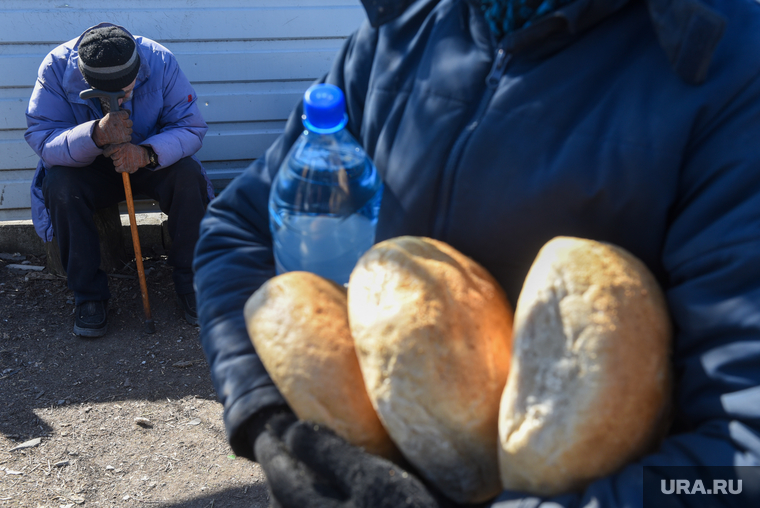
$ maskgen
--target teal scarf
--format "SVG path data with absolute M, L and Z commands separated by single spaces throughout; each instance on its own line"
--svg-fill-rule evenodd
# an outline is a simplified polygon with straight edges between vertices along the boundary
M 529 26 L 544 15 L 552 12 L 574 0 L 481 0 L 481 8 L 483 12 L 491 30 L 499 40 L 508 34 L 521 28 Z

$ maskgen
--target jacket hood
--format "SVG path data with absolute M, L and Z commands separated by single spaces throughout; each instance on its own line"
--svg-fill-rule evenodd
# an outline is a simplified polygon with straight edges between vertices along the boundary
M 724 32 L 726 19 L 702 0 L 645 0 L 653 26 L 661 46 L 665 52 L 674 71 L 685 81 L 692 84 L 699 84 L 705 80 L 714 51 Z M 576 0 L 548 16 L 555 25 L 560 20 L 565 30 L 575 34 L 595 24 L 633 0 Z M 390 22 L 403 13 L 416 0 L 362 0 L 370 24 L 374 27 Z M 547 24 L 538 23 L 532 27 L 510 34 L 512 48 L 534 43 L 536 39 L 546 35 Z M 477 6 L 481 5 L 479 0 L 466 0 Z

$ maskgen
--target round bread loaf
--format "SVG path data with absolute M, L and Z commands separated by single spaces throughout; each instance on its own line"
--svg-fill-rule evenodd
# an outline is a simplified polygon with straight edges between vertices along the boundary
M 316 275 L 305 272 L 289 272 L 270 279 L 249 298 L 244 309 L 249 336 L 268 373 L 298 418 L 327 426 L 349 442 L 364 448 L 369 452 L 393 459 L 398 457 L 398 452 L 378 418 L 366 393 L 348 324 L 345 288 Z
M 582 489 L 593 480 L 610 474 L 649 450 L 661 433 L 669 404 L 670 384 L 669 355 L 671 328 L 664 297 L 656 281 L 644 264 L 623 249 L 611 245 L 583 239 L 559 237 L 549 242 L 541 249 L 527 276 L 516 307 L 512 364 L 502 398 L 499 417 L 499 464 L 503 488 L 547 496 Z
M 403 455 L 423 476 L 448 497 L 459 503 L 479 502 L 494 496 L 501 490 L 498 473 L 497 438 L 498 406 L 508 372 L 511 342 L 512 311 L 501 288 L 484 268 L 446 244 L 426 238 L 400 237 L 377 244 L 362 257 L 351 274 L 348 292 L 349 321 L 368 394 L 383 424 Z

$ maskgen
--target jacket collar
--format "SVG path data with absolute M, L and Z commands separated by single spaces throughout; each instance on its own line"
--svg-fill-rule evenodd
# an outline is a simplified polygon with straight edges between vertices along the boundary
M 63 87 L 70 102 L 80 103 L 84 104 L 88 102 L 79 98 L 79 93 L 90 88 L 84 79 L 78 66 L 78 48 L 81 41 L 86 33 L 96 28 L 111 26 L 116 26 L 122 29 L 134 39 L 134 36 L 127 30 L 120 26 L 111 23 L 103 22 L 84 31 L 73 43 L 69 56 L 62 80 Z M 150 68 L 139 44 L 136 45 L 141 61 L 140 68 L 137 75 L 135 89 L 137 89 L 141 83 L 147 80 L 150 74 Z
M 723 35 L 727 21 L 724 16 L 700 0 L 647 0 L 648 7 L 655 31 L 661 45 L 665 51 L 672 66 L 679 76 L 687 82 L 693 84 L 700 84 L 706 79 L 708 70 L 714 51 Z
M 674 71 L 685 81 L 692 84 L 699 84 L 705 80 L 713 53 L 724 32 L 726 19 L 702 0 L 645 0 L 659 42 L 666 54 Z M 531 44 L 560 28 L 574 34 L 595 24 L 633 0 L 577 0 L 557 11 L 546 20 L 509 35 L 509 45 L 515 47 Z M 374 27 L 390 22 L 401 14 L 415 0 L 362 0 L 370 23 Z M 479 9 L 479 0 L 466 0 L 475 5 Z
M 399 16 L 409 6 L 416 0 L 361 0 L 366 12 L 369 23 L 375 28 L 391 21 Z
M 712 8 L 703 0 L 645 0 L 652 24 L 660 45 L 664 50 L 673 69 L 685 82 L 692 84 L 699 84 L 705 80 L 714 51 L 723 35 L 727 21 L 722 14 Z M 571 33 L 591 26 L 634 0 L 578 0 L 559 11 L 565 11 L 568 29 Z

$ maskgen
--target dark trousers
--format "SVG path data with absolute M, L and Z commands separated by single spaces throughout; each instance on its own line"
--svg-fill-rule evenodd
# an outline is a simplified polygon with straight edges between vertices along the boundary
M 91 300 L 106 300 L 110 298 L 106 273 L 99 269 L 100 261 L 99 237 L 93 218 L 94 212 L 125 200 L 125 195 L 122 176 L 115 171 L 111 159 L 100 156 L 88 167 L 72 167 L 56 166 L 48 170 L 43 182 L 43 193 L 60 250 L 62 265 L 66 270 L 68 287 L 74 292 L 76 304 Z M 192 256 L 199 234 L 199 226 L 208 202 L 206 182 L 198 163 L 187 157 L 168 167 L 153 171 L 143 168 L 130 175 L 132 195 L 145 195 L 158 202 L 161 211 L 168 215 L 168 230 L 173 243 L 167 261 L 173 268 L 173 278 L 177 294 L 193 292 Z

